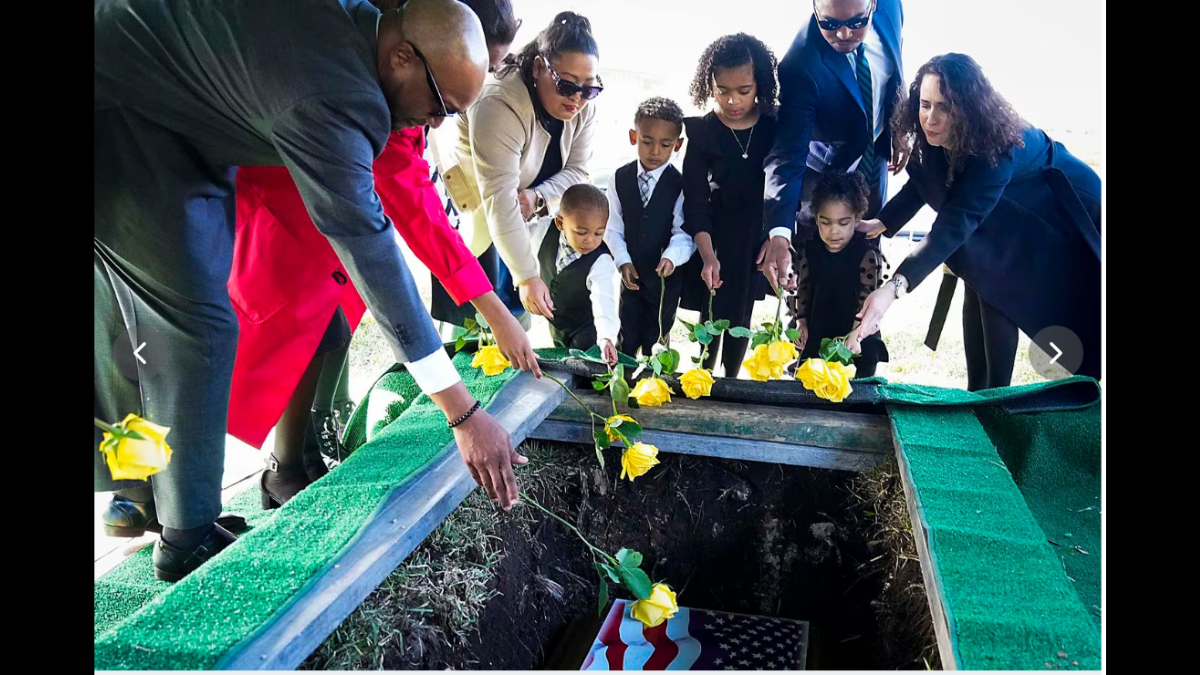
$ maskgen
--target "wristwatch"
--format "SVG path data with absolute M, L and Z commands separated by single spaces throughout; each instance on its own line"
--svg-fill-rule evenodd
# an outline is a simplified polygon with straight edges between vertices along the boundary
M 892 279 L 890 283 L 893 285 L 895 299 L 898 299 L 907 294 L 907 279 L 902 275 L 897 274 Z
M 535 200 L 535 213 L 542 211 L 546 207 L 546 203 L 544 198 L 538 190 L 534 190 Z

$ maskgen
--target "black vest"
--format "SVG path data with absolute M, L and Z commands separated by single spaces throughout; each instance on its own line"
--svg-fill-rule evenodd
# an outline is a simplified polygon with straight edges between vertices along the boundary
M 669 164 L 656 181 L 650 201 L 643 207 L 638 179 L 638 159 L 617 169 L 615 176 L 615 187 L 622 210 L 624 226 L 624 238 L 629 254 L 641 280 L 639 284 L 644 287 L 647 280 L 657 281 L 656 267 L 670 241 L 674 217 L 674 208 L 683 187 L 683 180 L 679 171 Z M 657 286 L 654 291 L 657 298 Z
M 549 288 L 554 307 L 554 318 L 551 322 L 552 326 L 563 335 L 564 342 L 569 344 L 575 333 L 594 324 L 590 293 L 587 287 L 587 277 L 594 263 L 602 255 L 611 253 L 604 242 L 596 249 L 570 263 L 560 273 L 556 268 L 556 260 L 561 232 L 552 224 L 546 233 L 539 247 L 538 257 L 541 278 Z

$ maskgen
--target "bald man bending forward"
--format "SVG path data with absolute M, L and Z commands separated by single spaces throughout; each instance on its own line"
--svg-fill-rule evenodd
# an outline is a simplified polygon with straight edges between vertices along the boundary
M 325 234 L 359 288 L 400 361 L 452 421 L 472 410 L 475 404 L 443 350 L 376 196 L 371 169 L 393 128 L 440 123 L 442 116 L 464 110 L 478 96 L 489 61 L 479 20 L 464 5 L 448 0 L 410 0 L 405 9 L 382 14 L 365 0 L 172 0 L 94 0 L 94 389 L 96 418 L 116 422 L 132 411 L 171 429 L 169 441 L 175 452 L 170 467 L 151 479 L 163 535 L 153 554 L 157 577 L 171 581 L 180 579 L 235 539 L 218 525 L 227 407 L 238 325 L 226 287 L 232 261 L 236 165 L 286 165 L 318 229 Z M 507 433 L 482 410 L 454 429 L 457 442 L 473 474 L 506 509 L 517 497 L 511 463 L 525 461 L 513 451 Z M 113 344 L 130 340 L 125 331 L 156 340 L 161 363 L 143 364 L 138 382 L 121 376 L 112 362 Z M 138 481 L 113 481 L 96 452 L 96 491 L 122 490 L 146 485 Z M 279 232 L 255 232 L 251 237 L 279 237 Z

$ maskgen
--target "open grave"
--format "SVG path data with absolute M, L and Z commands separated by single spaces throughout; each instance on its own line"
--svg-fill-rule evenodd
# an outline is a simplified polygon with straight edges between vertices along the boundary
M 1095 668 L 1099 666 L 1099 391 L 1094 381 L 1080 378 L 976 394 L 863 379 L 840 405 L 818 401 L 797 382 L 717 381 L 711 398 L 637 410 L 646 442 L 659 446 L 661 464 L 633 483 L 619 480 L 618 449 L 600 469 L 580 409 L 556 383 L 512 373 L 485 379 L 460 354 L 455 361 L 472 391 L 510 431 L 532 459 L 518 474 L 528 495 L 567 520 L 600 549 L 633 548 L 643 553 L 646 573 L 675 587 L 681 607 L 808 621 L 804 647 L 807 668 Z M 147 549 L 96 582 L 96 669 L 345 667 L 349 652 L 363 656 L 353 668 L 579 668 L 600 628 L 596 575 L 585 547 L 567 527 L 526 506 L 504 515 L 485 503 L 465 469 L 438 412 L 401 369 L 383 376 L 356 413 L 347 440 L 357 450 L 340 467 L 274 514 L 255 511 L 252 493 L 234 503 L 255 526 L 237 544 L 177 585 L 151 583 Z M 543 367 L 579 385 L 590 372 L 589 364 L 544 349 Z M 751 640 L 735 649 L 754 650 L 771 647 Z

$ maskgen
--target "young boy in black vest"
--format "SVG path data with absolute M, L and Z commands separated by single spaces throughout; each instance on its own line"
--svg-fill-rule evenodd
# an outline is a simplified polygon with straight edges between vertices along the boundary
M 624 288 L 621 293 L 620 318 L 622 329 L 621 351 L 636 357 L 639 350 L 650 356 L 655 344 L 672 329 L 679 300 L 683 278 L 672 273 L 688 261 L 696 249 L 693 240 L 683 229 L 683 176 L 670 162 L 672 154 L 682 146 L 683 114 L 679 106 L 668 98 L 654 97 L 639 104 L 629 138 L 638 150 L 638 159 L 617 169 L 609 180 L 607 193 L 609 213 L 606 241 L 620 271 Z
M 609 215 L 609 207 L 603 192 L 589 183 L 570 186 L 562 195 L 559 214 L 553 218 L 542 218 L 533 222 L 531 236 L 538 258 L 541 278 L 549 288 L 554 310 L 549 318 L 553 340 L 567 347 L 586 350 L 598 344 L 605 361 L 616 364 L 620 324 L 618 305 L 619 274 L 604 238 Z

